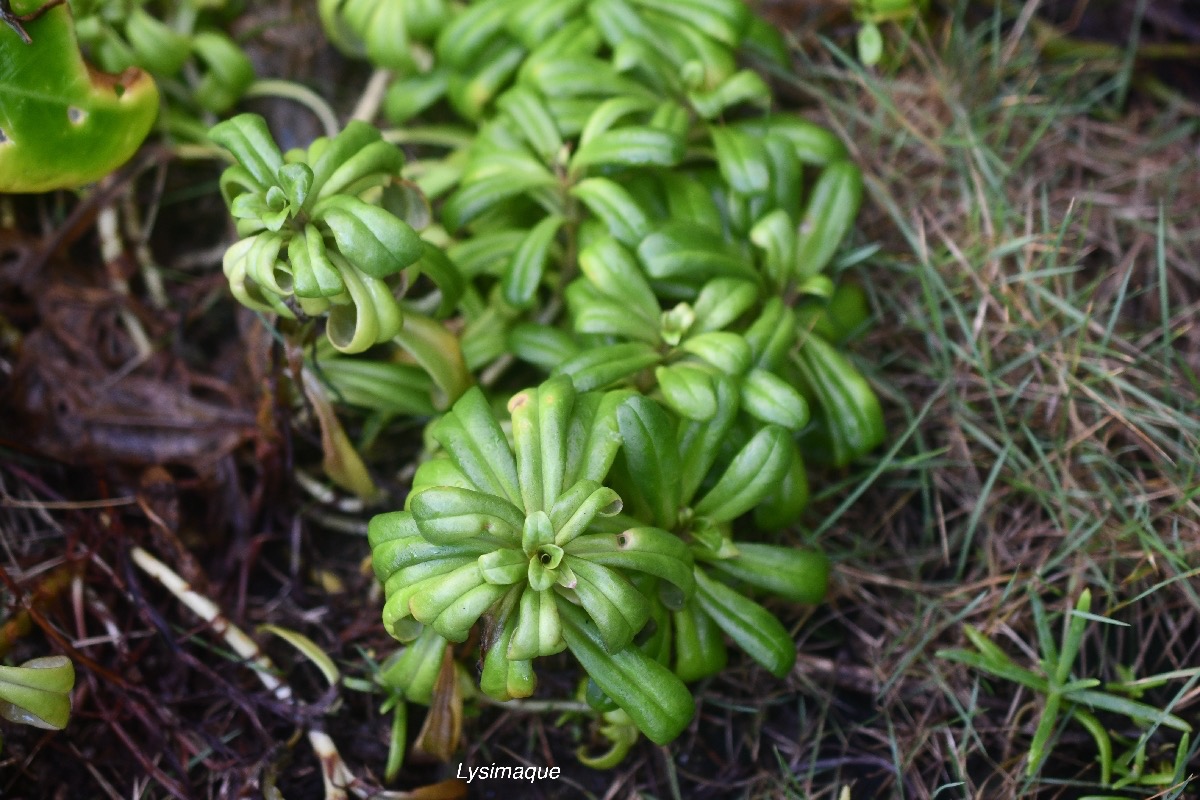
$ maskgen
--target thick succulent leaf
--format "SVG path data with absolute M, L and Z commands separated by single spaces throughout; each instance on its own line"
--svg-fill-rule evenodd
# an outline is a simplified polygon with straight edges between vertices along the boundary
M 679 454 L 675 440 L 675 428 L 669 416 L 655 401 L 641 395 L 632 396 L 618 409 L 617 416 L 623 443 L 623 452 L 630 475 L 643 497 L 651 504 L 654 526 L 671 530 L 677 525 L 681 499 Z
M 756 281 L 758 276 L 749 263 L 729 246 L 718 232 L 687 221 L 675 221 L 664 225 L 644 239 L 637 248 L 637 255 L 647 274 L 654 279 L 686 281 L 690 283 L 697 283 L 719 276 L 733 277 Z
M 718 522 L 729 521 L 750 510 L 768 494 L 782 478 L 789 466 L 792 452 L 791 441 L 785 429 L 775 425 L 768 425 L 762 429 L 739 451 L 716 484 L 694 507 L 696 514 Z
M 564 546 L 586 531 L 596 516 L 609 517 L 619 513 L 623 507 L 621 499 L 611 488 L 601 486 L 594 481 L 585 479 L 578 482 L 565 492 L 560 495 L 549 512 L 555 535 L 554 544 Z
M 403 327 L 393 335 L 394 341 L 407 352 L 426 374 L 432 378 L 440 394 L 437 400 L 438 407 L 443 408 L 460 397 L 474 382 L 464 360 L 459 338 L 442 323 L 423 314 L 410 312 L 405 315 Z
M 784 286 L 791 275 L 795 259 L 797 231 L 795 223 L 789 213 L 781 208 L 777 208 L 760 219 L 749 231 L 749 239 L 763 251 L 763 262 L 765 271 L 770 277 L 773 284 L 780 287 Z
M 758 194 L 766 191 L 770 183 L 769 158 L 762 141 L 742 131 L 732 128 L 713 126 L 709 132 L 715 149 L 717 161 L 722 177 L 735 191 L 745 194 Z
M 763 607 L 722 583 L 709 578 L 699 566 L 695 571 L 696 595 L 700 608 L 744 651 L 775 676 L 782 678 L 790 672 L 796 657 L 795 645 L 787 630 L 778 619 Z
M 693 176 L 676 171 L 671 171 L 657 177 L 666 197 L 669 217 L 676 220 L 686 220 L 700 227 L 713 231 L 720 231 L 724 225 L 722 213 L 714 199 L 712 187 Z
M 320 297 L 333 297 L 345 291 L 345 285 L 333 263 L 327 255 L 325 241 L 315 225 L 308 223 L 300 234 L 293 236 L 288 245 L 288 262 L 292 275 L 294 292 L 299 297 L 311 298 Z
M 886 437 L 882 409 L 877 396 L 865 378 L 841 352 L 815 334 L 810 333 L 793 359 L 800 379 L 800 387 L 811 403 L 815 425 L 805 432 L 801 440 L 805 453 L 820 461 L 842 466 L 879 445 Z
M 623 709 L 646 736 L 658 744 L 666 744 L 679 735 L 691 720 L 694 713 L 694 702 L 686 687 L 673 673 L 637 648 L 627 648 L 614 654 L 607 650 L 596 626 L 581 609 L 564 600 L 559 600 L 559 607 L 566 643 L 582 666 L 599 688 Z
M 741 387 L 741 407 L 754 418 L 764 423 L 775 424 L 797 432 L 808 423 L 810 416 L 809 406 L 804 397 L 790 384 L 773 373 L 760 369 L 753 369 L 744 377 Z
M 749 70 L 741 70 L 729 76 L 710 90 L 693 91 L 688 95 L 692 105 L 703 119 L 710 120 L 716 119 L 728 109 L 741 104 L 749 104 L 768 109 L 772 101 L 772 94 L 768 85 L 757 73 Z
M 693 333 L 702 333 L 724 329 L 752 307 L 758 298 L 758 286 L 750 281 L 732 278 L 716 278 L 706 283 L 692 305 L 695 317 L 690 330 Z
M 511 4 L 504 0 L 487 0 L 471 5 L 444 27 L 437 40 L 436 47 L 439 60 L 457 69 L 469 69 L 477 60 L 491 39 L 504 29 L 506 20 L 511 11 Z
M 691 551 L 685 542 L 673 533 L 655 527 L 635 527 L 618 534 L 590 534 L 578 537 L 564 547 L 566 553 L 584 558 L 593 563 L 600 564 L 627 572 L 640 572 L 657 577 L 673 585 L 680 603 L 690 597 L 694 588 Z
M 614 237 L 599 236 L 580 251 L 578 259 L 580 268 L 592 286 L 603 295 L 625 306 L 627 310 L 651 325 L 657 325 L 660 309 L 652 289 L 631 253 Z
M 579 200 L 602 221 L 616 240 L 628 247 L 635 247 L 650 232 L 651 223 L 646 213 L 624 187 L 609 179 L 598 176 L 577 182 L 571 189 L 571 194 Z
M 444 202 L 442 209 L 443 223 L 449 231 L 455 232 L 487 211 L 515 197 L 541 188 L 552 187 L 557 183 L 555 177 L 545 169 L 533 170 L 514 170 L 490 175 L 465 183 Z
M 516 506 L 504 499 L 488 493 L 450 487 L 431 487 L 416 495 L 411 502 L 411 511 L 421 533 L 431 543 L 446 544 L 483 535 L 494 536 L 505 541 L 517 542 L 526 517 Z
M 847 157 L 846 147 L 838 137 L 826 128 L 795 115 L 773 114 L 774 115 L 753 117 L 733 123 L 733 127 L 759 138 L 777 134 L 788 141 L 801 162 L 812 165 L 823 166 L 834 161 L 843 160 Z
M 179 71 L 190 54 L 190 44 L 187 38 L 153 16 L 140 7 L 133 7 L 125 20 L 125 36 L 137 57 L 137 63 L 144 68 L 161 75 L 174 75 Z
M 549 510 L 563 491 L 567 459 L 568 440 L 571 417 L 575 399 L 575 392 L 571 379 L 564 377 L 547 379 L 539 388 L 538 423 L 540 430 L 541 464 L 542 468 L 541 481 L 543 489 L 543 507 Z
M 570 376 L 577 391 L 584 392 L 602 388 L 626 379 L 645 368 L 658 363 L 661 357 L 656 349 L 640 341 L 621 344 L 609 345 L 585 350 L 568 361 L 560 364 L 554 373 Z
M 507 586 L 492 584 L 485 581 L 477 563 L 471 563 L 426 582 L 409 598 L 409 606 L 413 617 L 419 621 L 429 625 L 451 641 L 464 641 L 477 618 L 508 590 Z
M 202 78 L 193 93 L 194 100 L 204 109 L 218 114 L 226 111 L 239 100 L 255 79 L 254 67 L 248 56 L 235 42 L 222 32 L 211 30 L 202 30 L 191 37 L 191 50 L 202 69 Z
M 515 661 L 508 658 L 507 654 L 516 626 L 516 618 L 519 600 L 524 590 L 520 587 L 515 587 L 498 603 L 482 638 L 483 664 L 480 679 L 480 688 L 488 696 L 501 701 L 531 696 L 536 686 L 536 679 L 531 660 Z
M 700 421 L 707 420 L 714 416 L 717 410 L 716 392 L 711 373 L 705 369 L 689 364 L 682 363 L 657 368 L 655 374 L 664 403 L 683 418 Z
M 711 561 L 708 568 L 761 590 L 798 603 L 817 603 L 823 601 L 828 585 L 829 559 L 819 551 L 757 543 L 738 542 L 738 555 L 731 558 Z
M 590 480 L 599 483 L 604 481 L 621 446 L 621 438 L 616 412 L 631 392 L 627 390 L 585 394 L 576 398 L 569 430 L 563 486 L 572 486 L 579 480 Z
M 361 272 L 337 252 L 327 251 L 327 255 L 338 270 L 346 286 L 349 302 L 336 304 L 330 309 L 326 327 L 326 335 L 333 346 L 341 352 L 350 354 L 362 352 L 395 336 L 403 325 L 402 315 L 391 289 L 384 281 Z
M 538 288 L 542 281 L 551 247 L 559 230 L 563 226 L 564 219 L 556 214 L 542 220 L 529 231 L 513 255 L 503 278 L 502 286 L 505 299 L 516 308 L 527 308 L 533 303 Z
M 0 666 L 0 715 L 11 721 L 49 730 L 60 730 L 68 724 L 71 708 L 70 691 L 74 684 L 75 676 L 73 664 L 66 656 L 59 655 L 32 659 L 17 667 Z
M 503 498 L 516 506 L 521 502 L 514 456 L 503 432 L 492 413 L 485 396 L 478 387 L 472 387 L 456 402 L 451 411 L 433 426 L 430 433 L 451 455 L 453 460 L 481 491 Z
M 209 132 L 209 138 L 232 154 L 236 162 L 252 176 L 264 190 L 275 183 L 276 176 L 283 165 L 283 157 L 263 118 L 257 114 L 240 114 L 232 119 L 217 123 Z
M 341 254 L 362 272 L 374 278 L 383 278 L 401 271 L 423 256 L 424 248 L 420 239 L 410 226 L 386 210 L 350 196 L 335 195 L 318 202 L 313 211 L 314 218 L 329 229 Z
M 570 334 L 555 327 L 534 323 L 523 323 L 513 327 L 507 338 L 507 349 L 520 360 L 533 364 L 548 372 L 560 364 L 576 356 L 580 351 L 579 345 Z
M 751 364 L 751 348 L 744 338 L 740 335 L 723 331 L 713 331 L 689 337 L 680 344 L 681 349 L 700 358 L 726 375 L 737 376 L 745 373 Z
M 630 126 L 607 131 L 597 135 L 577 150 L 571 160 L 571 171 L 579 172 L 591 165 L 647 167 L 651 166 L 673 166 L 682 160 L 685 149 L 683 140 L 668 132 L 648 127 Z
M 338 194 L 357 194 L 371 186 L 384 185 L 399 176 L 404 165 L 403 154 L 396 146 L 381 140 L 381 134 L 375 126 L 353 119 L 339 134 L 328 141 L 312 164 L 314 176 L 312 188 L 313 197 L 318 200 Z
M 822 171 L 814 186 L 797 235 L 794 272 L 796 278 L 801 279 L 818 274 L 825 269 L 853 224 L 862 200 L 863 185 L 861 171 L 851 161 L 839 161 L 830 164 Z
M 473 71 L 468 73 L 451 72 L 448 78 L 447 97 L 454 109 L 467 120 L 478 121 L 483 118 L 485 110 L 497 93 L 507 86 L 528 52 L 520 44 L 504 39 L 496 39 L 482 51 Z
M 795 344 L 796 334 L 794 312 L 778 297 L 771 297 L 764 305 L 760 315 L 745 332 L 744 339 L 750 347 L 754 367 L 774 371 L 783 363 L 791 347 Z
M 705 421 L 682 420 L 677 431 L 677 447 L 679 454 L 681 503 L 689 503 L 712 466 L 733 424 L 738 412 L 738 392 L 732 380 L 722 376 L 715 376 L 713 380 L 716 396 L 716 412 L 713 417 Z
M 693 596 L 683 608 L 671 614 L 674 653 L 674 672 L 682 681 L 691 682 L 715 675 L 726 667 L 728 651 L 721 631 L 713 619 L 700 608 L 698 600 Z
M 804 463 L 799 447 L 793 443 L 792 463 L 779 484 L 754 509 L 755 524 L 766 530 L 774 530 L 786 528 L 799 521 L 807 505 L 809 497 L 809 487 Z
M 618 571 L 582 558 L 566 555 L 561 562 L 573 572 L 576 579 L 574 592 L 580 603 L 596 625 L 605 647 L 610 653 L 615 653 L 627 647 L 649 619 L 649 604 L 646 598 Z
M 526 141 L 543 161 L 552 162 L 563 145 L 562 136 L 550 112 L 538 94 L 526 87 L 517 86 L 501 95 L 497 100 L 497 107 L 508 115 L 518 127 Z
M 542 483 L 542 449 L 539 408 L 539 389 L 531 388 L 517 393 L 510 400 L 507 407 L 512 419 L 512 432 L 520 493 L 524 510 L 527 514 L 546 509 Z
M 537 657 L 552 655 L 566 649 L 566 643 L 563 639 L 556 595 L 549 591 L 536 591 L 528 586 L 522 594 L 516 628 L 508 645 L 507 656 L 512 661 L 530 660 Z
M 598 136 L 613 128 L 619 121 L 628 116 L 654 110 L 657 105 L 654 100 L 644 96 L 627 96 L 614 97 L 599 103 L 589 117 L 578 137 L 578 146 L 582 147 Z
M 39 192 L 82 185 L 100 179 L 129 159 L 148 133 L 158 112 L 158 89 L 148 74 L 132 68 L 118 77 L 92 72 L 81 57 L 66 4 L 48 10 L 39 19 L 24 24 L 32 42 L 26 45 L 14 30 L 0 27 L 0 192 Z M 35 12 L 41 3 L 14 1 L 12 10 L 17 13 Z
M 443 662 L 448 642 L 434 630 L 426 628 L 409 644 L 396 659 L 385 664 L 380 680 L 383 685 L 402 694 L 407 701 L 428 705 L 432 700 L 434 687 Z

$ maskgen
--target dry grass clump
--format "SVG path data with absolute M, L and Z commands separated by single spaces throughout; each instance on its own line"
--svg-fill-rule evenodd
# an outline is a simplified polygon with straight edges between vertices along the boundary
M 1119 624 L 1091 624 L 1075 678 L 1183 673 L 1142 700 L 1192 719 L 1200 696 L 1200 477 L 1200 327 L 1200 151 L 1195 120 L 1177 106 L 1134 96 L 1128 106 L 1114 107 L 1120 75 L 1097 75 L 1084 63 L 1047 63 L 1021 29 L 986 22 L 972 29 L 957 21 L 908 43 L 895 72 L 867 72 L 839 53 L 823 58 L 828 42 L 801 41 L 804 65 L 786 84 L 819 106 L 821 120 L 842 134 L 867 174 L 870 196 L 860 229 L 863 243 L 879 242 L 881 251 L 854 271 L 871 291 L 879 324 L 860 351 L 889 402 L 894 439 L 890 451 L 823 494 L 818 529 L 841 555 L 839 591 L 797 671 L 806 694 L 828 697 L 786 757 L 796 797 L 832 796 L 847 783 L 855 796 L 1075 797 L 1098 780 L 1093 740 L 1077 725 L 1063 724 L 1040 781 L 1025 777 L 1026 755 L 1043 697 L 933 656 L 938 647 L 961 644 L 961 623 L 978 626 L 1021 664 L 1037 670 L 1039 655 L 1029 596 L 1035 593 L 1060 614 L 1089 586 L 1097 599 L 1092 610 Z M 1157 733 L 1148 744 L 1150 759 L 1173 760 L 1177 734 Z M 1111 731 L 1136 739 L 1142 731 L 1121 717 L 1103 718 Z

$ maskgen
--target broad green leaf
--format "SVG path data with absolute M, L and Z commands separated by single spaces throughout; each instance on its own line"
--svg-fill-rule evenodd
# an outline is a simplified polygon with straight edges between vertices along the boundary
M 26 45 L 15 30 L 0 26 L 0 162 L 0 192 L 39 192 L 76 187 L 100 179 L 127 161 L 146 137 L 157 115 L 159 95 L 155 84 L 148 74 L 132 68 L 118 77 L 90 71 L 79 51 L 67 5 L 50 8 L 39 19 L 23 24 L 32 42 Z M 35 11 L 42 3 L 15 1 L 12 10 L 19 14 Z
M 255 79 L 253 65 L 246 53 L 231 39 L 221 31 L 203 30 L 192 36 L 191 43 L 192 52 L 200 65 L 202 77 L 193 94 L 195 101 L 204 109 L 218 114 L 226 111 L 240 99 Z
M 762 429 L 739 451 L 716 484 L 694 507 L 696 514 L 720 522 L 729 521 L 750 510 L 769 493 L 782 478 L 789 466 L 792 448 L 787 432 L 779 426 L 769 425 Z
M 61 730 L 68 722 L 71 709 L 70 692 L 74 685 L 75 675 L 73 664 L 66 656 L 58 655 L 32 659 L 16 667 L 0 666 L 0 715 L 11 721 L 49 730 Z
M 818 178 L 801 221 L 796 241 L 793 274 L 798 280 L 818 274 L 825 269 L 853 224 L 861 204 L 863 187 L 861 171 L 851 161 L 839 161 L 827 165 Z
M 677 525 L 681 499 L 679 454 L 676 446 L 674 426 L 668 414 L 656 403 L 645 396 L 636 395 L 631 397 L 618 409 L 617 416 L 623 443 L 623 451 L 630 475 L 643 496 L 650 504 L 654 515 L 652 522 L 657 528 L 672 529 Z
M 668 366 L 661 366 L 656 369 L 656 378 L 665 403 L 678 414 L 684 418 L 700 421 L 709 419 L 714 416 L 717 410 L 716 392 L 711 375 L 708 371 L 690 364 L 675 364 Z
M 738 555 L 728 559 L 715 560 L 708 565 L 710 569 L 780 597 L 799 603 L 820 603 L 825 596 L 830 568 L 828 558 L 819 551 L 757 543 L 737 542 Z
M 714 277 L 723 276 L 757 280 L 757 274 L 746 260 L 729 246 L 717 231 L 685 221 L 675 221 L 664 225 L 644 239 L 637 248 L 637 255 L 647 274 L 654 279 L 681 280 L 691 283 L 699 283 Z
M 646 127 L 630 126 L 607 131 L 596 136 L 576 151 L 570 162 L 571 170 L 579 174 L 586 166 L 596 165 L 619 166 L 675 166 L 684 156 L 684 143 L 680 138 L 664 131 Z
M 577 391 L 584 392 L 602 388 L 626 379 L 646 368 L 659 362 L 661 356 L 656 349 L 640 341 L 593 348 L 583 351 L 568 361 L 560 364 L 554 374 L 570 375 Z
M 649 604 L 645 597 L 618 571 L 579 557 L 566 555 L 562 563 L 573 572 L 577 580 L 574 591 L 584 609 L 595 624 L 605 648 L 610 653 L 617 653 L 626 648 L 649 619 Z
M 847 157 L 846 147 L 834 134 L 827 129 L 798 116 L 783 114 L 775 114 L 768 116 L 758 116 L 735 122 L 732 126 L 753 136 L 761 138 L 770 135 L 779 135 L 790 143 L 800 161 L 806 164 L 823 166 L 834 161 L 843 160 Z
M 532 323 L 524 323 L 514 327 L 509 333 L 507 341 L 509 351 L 519 359 L 535 365 L 548 372 L 579 353 L 579 346 L 570 334 L 554 327 Z
M 615 239 L 627 247 L 635 247 L 650 232 L 651 224 L 645 212 L 622 186 L 606 178 L 596 177 L 580 181 L 572 187 L 571 194 L 583 202 L 591 212 L 601 219 Z
M 795 662 L 796 650 L 791 636 L 778 619 L 763 607 L 722 583 L 708 577 L 702 568 L 695 569 L 696 595 L 700 607 L 741 649 L 775 676 L 782 678 L 788 674 Z
M 699 334 L 723 329 L 735 321 L 755 304 L 758 298 L 758 287 L 751 281 L 733 278 L 716 278 L 706 283 L 692 305 L 695 316 L 691 329 L 693 333 Z
M 809 406 L 804 397 L 791 385 L 773 373 L 760 369 L 752 369 L 745 376 L 741 385 L 741 407 L 754 418 L 764 423 L 775 424 L 797 432 L 808 423 L 810 416 Z
M 563 635 L 569 648 L 594 682 L 626 712 L 642 732 L 655 743 L 666 744 L 678 736 L 690 722 L 694 712 L 694 702 L 686 687 L 673 673 L 637 648 L 630 647 L 616 653 L 608 652 L 595 625 L 579 607 L 560 599 L 559 606 Z
M 411 227 L 384 209 L 347 195 L 333 195 L 319 202 L 313 210 L 314 218 L 330 230 L 340 253 L 356 267 L 370 277 L 381 278 L 397 273 L 423 256 L 424 248 L 420 239 Z
M 505 273 L 502 284 L 505 298 L 509 303 L 518 308 L 526 308 L 532 303 L 543 277 L 549 252 L 556 236 L 563 223 L 563 218 L 555 214 L 544 219 L 530 230 L 514 254 Z
M 725 376 L 714 376 L 713 383 L 716 394 L 716 414 L 711 418 L 702 422 L 683 419 L 678 427 L 676 438 L 680 464 L 681 500 L 682 504 L 689 504 L 716 459 L 737 415 L 739 398 L 734 382 Z
M 657 323 L 660 312 L 659 304 L 651 287 L 643 275 L 631 253 L 614 238 L 599 236 L 580 251 L 578 259 L 580 268 L 594 289 L 623 305 L 627 312 L 635 315 L 652 326 Z
M 757 194 L 767 191 L 770 182 L 769 157 L 761 140 L 737 129 L 718 126 L 713 126 L 708 130 L 715 149 L 717 162 L 722 176 L 735 191 L 745 194 Z

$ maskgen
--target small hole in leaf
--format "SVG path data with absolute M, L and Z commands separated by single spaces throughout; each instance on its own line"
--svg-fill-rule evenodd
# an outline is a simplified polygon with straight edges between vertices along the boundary
M 550 555 L 546 553 L 541 553 L 539 558 L 543 565 L 548 565 L 552 560 Z
M 67 108 L 67 115 L 70 122 L 75 125 L 78 125 L 84 122 L 88 116 L 86 111 L 77 107 L 72 106 Z
M 629 537 L 627 533 L 623 533 L 618 536 L 618 543 L 621 548 L 625 548 L 629 546 Z
M 0 127 L 0 145 L 13 143 L 12 141 L 8 136 L 4 130 Z
M 126 88 L 122 83 L 116 82 L 118 83 L 114 83 L 113 88 L 115 93 L 118 98 L 122 97 L 125 92 Z

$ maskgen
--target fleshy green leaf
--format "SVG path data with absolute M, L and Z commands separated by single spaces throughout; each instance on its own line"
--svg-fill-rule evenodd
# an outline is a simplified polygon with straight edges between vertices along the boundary
M 99 179 L 129 160 L 149 131 L 158 112 L 158 89 L 148 74 L 132 68 L 118 77 L 90 71 L 79 52 L 69 10 L 65 5 L 48 9 L 39 19 L 23 24 L 32 42 L 26 45 L 14 30 L 0 27 L 0 60 L 5 74 L 0 82 L 0 192 L 40 192 L 79 186 Z M 35 10 L 38 4 L 16 2 L 16 13 Z

